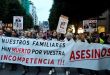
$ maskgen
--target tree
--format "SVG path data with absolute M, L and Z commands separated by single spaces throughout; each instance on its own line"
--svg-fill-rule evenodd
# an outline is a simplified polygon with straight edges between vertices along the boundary
M 32 28 L 33 26 L 33 20 L 31 15 L 25 15 L 24 18 L 24 29 Z
M 50 11 L 50 15 L 48 21 L 49 19 L 50 28 L 52 29 L 56 29 L 57 25 L 58 25 L 58 21 L 61 14 L 69 17 L 69 24 L 73 24 L 78 25 L 80 22 L 81 21 L 84 19 L 87 19 L 92 17 L 93 18 L 98 16 L 108 8 L 110 8 L 109 6 L 109 2 L 107 1 L 100 1 L 100 4 L 99 1 L 93 0 L 89 1 L 91 0 L 85 0 L 87 1 L 81 0 L 73 0 L 75 1 L 71 0 L 53 0 L 53 5 Z
M 33 21 L 32 16 L 29 15 L 31 14 L 26 14 L 26 11 L 23 7 L 19 2 L 18 0 L 12 0 L 14 1 L 10 0 L 0 0 L 0 16 L 1 14 L 0 19 L 1 20 L 5 23 L 13 23 L 13 16 L 23 16 L 24 20 L 24 27 L 25 29 L 29 27 L 32 27 L 33 25 Z
M 56 26 L 58 23 L 59 16 L 61 15 L 60 10 L 61 9 L 57 9 L 56 5 L 54 4 L 52 9 L 50 10 L 51 12 L 49 17 L 49 21 L 50 27 L 52 30 L 56 28 Z M 59 11 L 59 12 L 58 13 L 58 11 Z

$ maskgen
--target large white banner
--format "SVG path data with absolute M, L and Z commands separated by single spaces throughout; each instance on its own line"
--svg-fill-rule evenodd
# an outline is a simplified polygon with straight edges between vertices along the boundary
M 57 28 L 57 32 L 60 33 L 65 34 L 66 32 L 67 27 L 68 23 L 68 17 L 61 15 L 59 19 L 58 25 Z
M 29 66 L 36 66 L 59 67 L 66 67 L 81 68 L 97 70 L 101 70 L 106 69 L 110 70 L 110 45 L 94 44 L 93 43 L 91 44 L 79 42 L 69 42 L 51 41 L 44 40 L 28 39 L 11 38 L 9 37 L 3 37 L 1 38 L 0 39 L 0 62 L 15 63 L 16 63 Z
M 92 32 L 97 31 L 97 20 L 83 20 L 83 24 L 84 32 Z
M 22 30 L 23 28 L 23 16 L 13 16 L 13 29 L 18 30 Z

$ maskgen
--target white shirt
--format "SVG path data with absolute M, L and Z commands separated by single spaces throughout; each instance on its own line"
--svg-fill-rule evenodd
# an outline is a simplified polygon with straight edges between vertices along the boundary
M 69 42 L 69 41 L 72 42 L 76 42 L 72 39 L 71 39 L 68 41 L 66 37 L 64 40 L 65 42 Z

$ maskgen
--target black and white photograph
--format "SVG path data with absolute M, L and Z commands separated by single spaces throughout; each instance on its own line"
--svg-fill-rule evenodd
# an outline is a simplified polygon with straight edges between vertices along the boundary
M 97 24 L 95 23 L 89 23 L 89 26 L 92 28 L 97 28 Z

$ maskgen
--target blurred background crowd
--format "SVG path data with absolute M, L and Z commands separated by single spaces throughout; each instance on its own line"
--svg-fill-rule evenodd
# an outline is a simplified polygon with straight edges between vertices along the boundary
M 65 34 L 57 33 L 56 30 L 51 30 L 53 31 L 49 30 L 48 30 L 45 32 L 41 30 L 36 30 L 32 29 L 24 30 L 26 31 L 20 30 L 21 31 L 14 30 L 10 28 L 5 28 L 5 29 L 1 27 L 0 28 L 0 36 L 14 37 L 21 38 L 31 38 L 35 39 L 50 40 L 65 41 L 72 41 L 79 42 L 77 41 L 83 42 L 94 43 L 109 44 L 110 44 L 110 34 L 106 34 L 105 32 L 100 33 L 100 34 L 96 32 L 90 33 L 92 34 L 84 33 L 78 33 L 80 34 L 76 33 L 68 32 Z
M 54 29 L 53 31 L 49 30 L 46 31 L 48 32 L 43 32 L 42 30 L 38 30 L 30 29 L 25 31 L 21 30 L 22 31 L 13 30 L 9 28 L 5 28 L 5 29 L 2 27 L 0 27 L 0 36 L 12 37 L 21 38 L 30 38 L 35 39 L 48 40 L 63 41 L 69 41 L 78 42 L 93 43 L 108 44 L 110 44 L 110 34 L 106 34 L 105 32 L 100 33 L 100 34 L 96 32 L 90 33 L 92 34 L 84 33 L 80 33 L 78 34 L 79 33 L 74 33 L 74 34 L 70 32 L 68 32 L 65 34 L 57 33 Z M 29 71 L 29 67 L 25 66 L 23 66 L 24 68 L 23 75 L 24 75 Z M 17 68 L 16 64 L 11 64 L 11 70 L 16 70 Z M 51 75 L 55 70 L 54 68 L 50 68 L 49 74 Z M 5 67 L 6 64 L 2 63 L 1 65 L 1 69 L 5 69 L 6 65 Z M 65 69 L 66 75 L 70 74 L 69 73 L 69 68 L 67 68 Z M 90 74 L 94 75 L 92 74 L 95 73 L 94 74 L 98 75 L 97 71 L 91 71 L 89 72 L 93 72 L 93 73 Z M 81 70 L 83 69 L 78 69 L 78 72 L 81 72 L 79 73 L 83 72 Z M 40 67 L 38 67 L 39 71 L 40 73 Z

